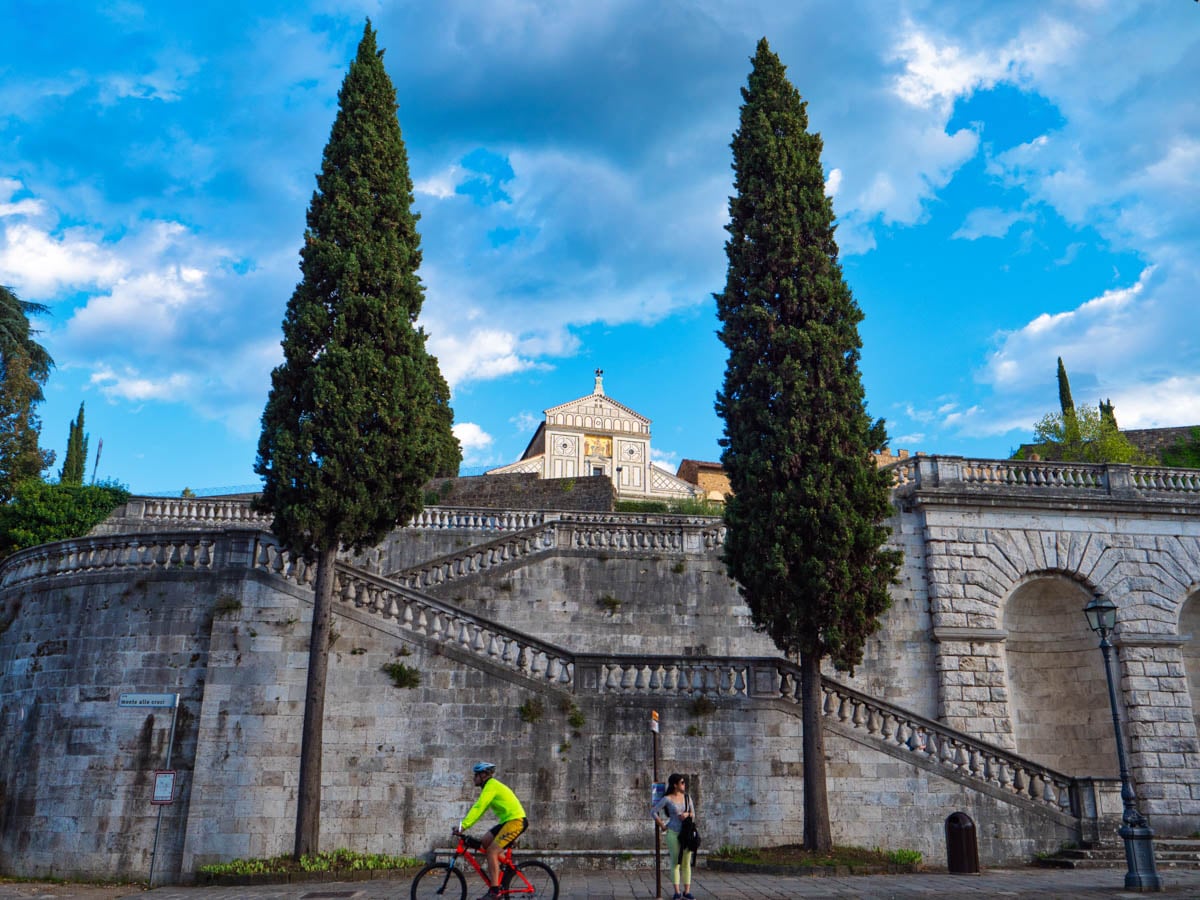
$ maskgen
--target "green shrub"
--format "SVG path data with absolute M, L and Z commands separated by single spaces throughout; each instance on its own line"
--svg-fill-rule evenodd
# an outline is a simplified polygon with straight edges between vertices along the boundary
M 899 865 L 919 865 L 922 860 L 922 852 L 909 849 L 896 849 L 898 850 L 887 851 L 885 855 L 889 862 Z
M 333 872 L 416 868 L 423 864 L 421 860 L 382 854 L 364 854 L 342 848 L 329 852 L 302 856 L 298 862 L 289 855 L 263 859 L 238 859 L 223 863 L 217 863 L 200 866 L 197 870 L 202 875 L 227 875 L 282 874 L 299 871 L 308 872 Z
M 117 482 L 105 482 L 94 485 L 52 484 L 37 479 L 26 479 L 17 484 L 11 501 L 0 506 L 0 558 L 19 550 L 45 543 L 84 536 L 130 497 L 128 490 Z

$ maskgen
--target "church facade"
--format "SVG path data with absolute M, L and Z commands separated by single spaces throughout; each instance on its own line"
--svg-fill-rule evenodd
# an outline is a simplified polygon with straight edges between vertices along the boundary
M 596 369 L 593 393 L 544 410 L 544 417 L 519 461 L 487 471 L 487 475 L 532 473 L 547 479 L 564 479 L 605 475 L 612 481 L 618 500 L 679 500 L 703 497 L 703 490 L 652 463 L 650 419 L 605 395 L 603 384 L 603 370 Z

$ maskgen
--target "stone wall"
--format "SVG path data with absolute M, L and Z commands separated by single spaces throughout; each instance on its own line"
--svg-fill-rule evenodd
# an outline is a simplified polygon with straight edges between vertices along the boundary
M 296 560 L 271 556 L 251 533 L 229 533 L 215 541 L 208 535 L 161 536 L 36 550 L 5 572 L 2 676 L 6 818 L 0 831 L 0 866 L 23 875 L 143 878 L 148 870 L 154 820 L 147 775 L 162 764 L 165 716 L 144 717 L 137 736 L 102 721 L 121 691 L 180 691 L 182 724 L 172 765 L 184 773 L 179 802 L 165 814 L 158 871 L 166 878 L 184 877 L 202 862 L 285 853 L 291 846 L 310 613 L 309 570 Z M 650 846 L 644 815 L 651 770 L 648 711 L 660 710 L 663 727 L 662 768 L 691 772 L 710 843 L 769 844 L 800 839 L 801 803 L 799 708 L 778 698 L 778 676 L 769 677 L 761 699 L 691 680 L 643 695 L 606 691 L 603 683 L 521 671 L 466 621 L 412 631 L 402 615 L 373 612 L 366 596 L 341 596 L 337 607 L 326 709 L 322 843 L 370 852 L 419 854 L 439 845 L 473 799 L 465 768 L 473 757 L 493 758 L 526 801 L 534 824 L 529 845 L 544 849 L 638 850 Z M 1015 798 L 1010 790 L 981 791 L 923 752 L 875 746 L 855 730 L 856 713 L 830 728 L 831 804 L 837 837 L 847 843 L 941 853 L 941 823 L 951 811 L 966 810 L 980 823 L 984 862 L 1014 860 L 1071 838 L 1077 829 L 1071 816 Z M 663 626 L 653 659 L 684 658 L 697 632 Z M 399 661 L 421 674 L 418 688 L 397 689 L 382 668 Z M 66 758 L 73 775 L 61 791 L 45 792 Z M 44 746 L 35 775 L 20 774 L 33 744 Z M 65 643 L 42 647 L 63 634 L 61 613 L 74 623 Z M 907 826 L 875 806 L 880 802 L 911 817 Z M 550 620 L 574 612 L 528 617 L 553 632 Z M 77 574 L 46 578 L 57 567 Z M 631 555 L 621 567 L 645 564 Z
M 535 474 L 502 474 L 448 479 L 435 479 L 426 488 L 428 495 L 437 497 L 437 505 L 445 506 L 518 510 L 523 509 L 604 512 L 613 509 L 614 495 L 612 481 L 606 476 L 593 476 L 573 478 L 545 479 Z

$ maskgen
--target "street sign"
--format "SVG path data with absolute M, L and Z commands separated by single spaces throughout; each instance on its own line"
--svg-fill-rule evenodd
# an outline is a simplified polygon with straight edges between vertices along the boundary
M 657 711 L 651 711 L 651 717 L 650 730 L 655 733 L 659 733 L 659 715 Z
M 124 693 L 119 696 L 119 707 L 148 708 L 174 708 L 178 706 L 179 694 L 175 693 Z
M 167 805 L 172 803 L 174 798 L 174 788 L 176 772 L 169 770 L 158 770 L 154 772 L 153 792 L 151 803 L 157 805 Z

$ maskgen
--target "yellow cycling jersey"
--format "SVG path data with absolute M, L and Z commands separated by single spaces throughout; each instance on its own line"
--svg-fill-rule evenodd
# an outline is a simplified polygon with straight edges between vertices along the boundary
M 501 823 L 520 818 L 526 818 L 526 814 L 520 802 L 513 791 L 493 776 L 485 784 L 478 799 L 469 811 L 459 827 L 463 830 L 468 829 L 480 819 L 489 808 Z

